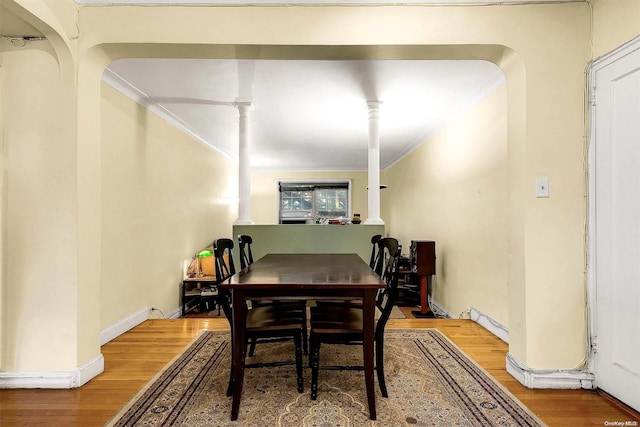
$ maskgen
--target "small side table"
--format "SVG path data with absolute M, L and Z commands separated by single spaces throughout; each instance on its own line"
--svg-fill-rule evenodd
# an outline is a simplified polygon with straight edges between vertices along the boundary
M 182 316 L 193 310 L 197 307 L 206 299 L 212 299 L 217 301 L 218 293 L 216 276 L 200 276 L 202 277 L 185 278 L 182 283 Z

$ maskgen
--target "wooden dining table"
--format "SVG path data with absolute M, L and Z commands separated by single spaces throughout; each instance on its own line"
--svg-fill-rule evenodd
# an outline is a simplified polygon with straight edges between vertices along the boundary
M 263 299 L 270 300 L 357 299 L 363 301 L 363 351 L 365 383 L 370 419 L 376 420 L 374 381 L 374 339 L 375 317 L 375 297 L 379 289 L 385 288 L 385 283 L 372 270 L 364 260 L 355 254 L 268 254 L 219 284 L 219 291 L 230 293 L 232 318 L 232 371 L 231 375 L 232 389 L 232 401 L 231 420 L 237 420 L 239 412 L 243 386 L 246 352 L 245 339 L 245 319 L 247 307 L 246 301 Z

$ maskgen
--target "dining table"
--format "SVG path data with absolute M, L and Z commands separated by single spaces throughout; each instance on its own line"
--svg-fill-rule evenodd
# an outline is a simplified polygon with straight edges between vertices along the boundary
M 385 283 L 379 277 L 359 255 L 347 253 L 297 254 L 268 254 L 218 284 L 220 292 L 226 292 L 231 302 L 231 306 L 226 308 L 231 311 L 232 360 L 231 365 L 231 392 L 232 398 L 231 421 L 238 419 L 243 387 L 246 354 L 245 335 L 245 320 L 248 300 L 312 300 L 316 299 L 361 300 L 363 308 L 363 354 L 365 385 L 370 419 L 376 420 L 374 380 L 374 359 L 375 299 L 377 292 L 385 287 Z

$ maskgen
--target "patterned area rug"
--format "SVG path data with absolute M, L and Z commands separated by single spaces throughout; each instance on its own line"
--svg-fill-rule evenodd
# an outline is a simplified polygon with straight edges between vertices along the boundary
M 542 422 L 436 329 L 387 329 L 385 336 L 385 369 L 389 399 L 381 396 L 376 382 L 377 421 L 369 421 L 363 371 L 346 370 L 320 370 L 318 400 L 310 401 L 310 369 L 305 369 L 305 393 L 296 393 L 295 366 L 247 369 L 245 373 L 245 383 L 238 421 L 230 422 L 231 398 L 226 396 L 230 359 L 229 332 L 205 331 L 126 405 L 107 425 L 112 426 L 293 426 L 506 426 L 544 426 Z M 362 364 L 361 346 L 323 345 L 321 352 L 321 365 Z M 247 361 L 281 360 L 293 354 L 293 343 L 258 344 L 255 356 Z

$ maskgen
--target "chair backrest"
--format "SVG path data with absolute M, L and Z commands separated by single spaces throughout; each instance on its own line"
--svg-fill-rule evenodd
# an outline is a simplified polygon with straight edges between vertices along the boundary
M 241 235 L 238 235 L 239 251 L 241 269 L 243 269 L 254 262 L 252 253 L 251 248 L 252 241 L 252 237 L 248 235 Z
M 216 278 L 217 277 L 219 282 L 227 279 L 236 273 L 233 258 L 233 251 L 234 243 L 232 239 L 225 238 L 221 238 L 214 241 L 213 245 L 214 249 Z
M 399 269 L 398 265 L 400 254 L 398 240 L 394 238 L 383 238 L 378 241 L 379 252 L 378 253 L 378 260 L 375 267 L 376 272 L 386 284 L 385 289 L 377 294 L 376 299 L 376 304 L 381 313 L 376 326 L 376 333 L 383 333 L 384 328 L 397 299 L 398 291 Z
M 382 235 L 378 234 L 377 235 L 373 235 L 371 238 L 372 250 L 371 254 L 370 263 L 369 264 L 370 268 L 374 269 L 377 261 L 378 247 L 378 242 L 382 237 Z

